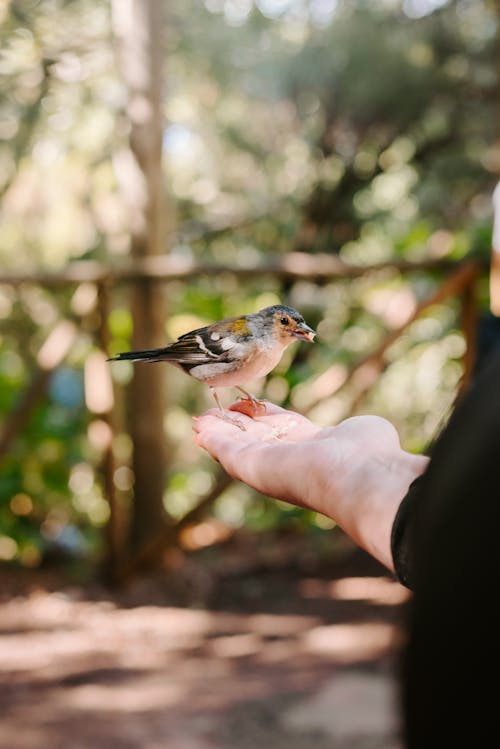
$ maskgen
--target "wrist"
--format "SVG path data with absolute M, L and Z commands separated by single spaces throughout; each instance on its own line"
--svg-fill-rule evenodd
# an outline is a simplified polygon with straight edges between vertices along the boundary
M 340 461 L 336 461 L 332 471 L 328 473 L 326 486 L 312 490 L 321 497 L 321 512 L 330 517 L 358 544 L 390 570 L 394 571 L 391 549 L 391 530 L 396 513 L 413 480 L 425 471 L 429 458 L 406 452 L 401 447 L 395 431 L 396 439 L 371 441 L 362 450 L 358 439 L 352 451 L 344 452 Z M 317 456 L 318 466 L 326 458 L 319 451 Z M 311 471 L 311 475 L 317 475 L 318 471 L 315 466 Z
M 377 460 L 377 468 L 381 475 L 380 480 L 367 483 L 364 489 L 360 491 L 357 503 L 358 509 L 356 515 L 352 517 L 352 531 L 356 538 L 357 543 L 394 573 L 394 566 L 391 545 L 391 533 L 395 517 L 400 505 L 413 481 L 424 472 L 429 460 L 427 457 L 408 453 L 400 448 Z

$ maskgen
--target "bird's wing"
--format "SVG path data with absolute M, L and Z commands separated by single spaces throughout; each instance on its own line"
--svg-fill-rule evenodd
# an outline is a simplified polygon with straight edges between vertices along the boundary
M 174 358 L 183 363 L 195 362 L 206 363 L 217 361 L 229 361 L 240 356 L 240 346 L 252 335 L 245 320 L 241 318 L 232 318 L 227 320 L 194 330 L 181 336 L 178 340 L 169 346 L 165 350 L 169 358 Z
M 216 362 L 226 362 L 241 356 L 241 344 L 250 337 L 251 333 L 245 320 L 241 318 L 232 318 L 227 320 L 194 330 L 180 336 L 178 340 L 163 348 L 139 351 L 132 351 L 119 354 L 114 358 L 118 360 L 146 361 L 151 362 L 164 361 L 181 364 L 192 365 Z

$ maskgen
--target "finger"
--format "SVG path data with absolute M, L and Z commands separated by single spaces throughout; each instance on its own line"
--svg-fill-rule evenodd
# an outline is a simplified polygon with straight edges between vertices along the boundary
M 214 429 L 206 428 L 194 435 L 195 442 L 209 454 L 214 459 L 219 462 L 229 475 L 235 478 L 241 478 L 245 472 L 246 462 L 240 459 L 240 455 L 249 448 L 251 449 L 262 443 L 254 438 L 253 440 L 247 435 L 246 440 L 243 432 L 235 427 L 234 432 L 224 428 L 220 429 Z M 243 434 L 243 440 L 238 439 L 236 432 Z
M 219 462 L 226 472 L 232 477 L 241 481 L 265 494 L 295 503 L 302 504 L 300 486 L 306 472 L 303 469 L 304 458 L 302 446 L 296 441 L 286 445 L 286 440 L 277 439 L 268 425 L 251 420 L 252 428 L 245 431 L 240 430 L 225 422 L 213 414 L 207 414 L 195 420 L 196 427 L 195 442 L 214 459 Z M 277 470 L 277 466 L 281 466 L 282 470 Z
M 282 409 L 281 411 L 267 416 L 259 416 L 254 419 L 258 422 L 264 423 L 272 428 L 274 436 L 285 441 L 305 441 L 313 439 L 320 433 L 320 427 L 312 422 L 308 419 L 300 414 Z
M 244 428 L 239 428 L 222 418 L 219 409 L 211 409 L 199 417 L 193 417 L 193 429 L 197 434 L 210 430 L 215 430 L 219 435 L 227 434 L 232 440 L 240 445 L 248 445 L 252 443 L 275 441 L 293 443 L 304 442 L 322 438 L 322 433 L 329 430 L 323 430 L 318 426 L 302 415 L 275 405 L 266 403 L 266 409 L 269 405 L 269 412 L 261 416 L 249 417 L 238 409 L 231 408 L 232 413 L 235 409 L 238 413 L 238 420 Z M 199 440 L 195 442 L 206 449 L 206 445 L 201 445 Z
M 254 419 L 257 415 L 262 415 L 266 413 L 266 408 L 265 404 L 261 401 L 255 401 L 245 398 L 237 402 L 230 410 L 245 414 Z
M 235 416 L 233 421 L 221 417 L 220 411 L 216 410 L 211 410 L 197 417 L 192 417 L 193 428 L 198 432 L 208 429 L 213 429 L 221 431 L 226 431 L 236 437 L 235 431 L 238 429 Z M 247 427 L 252 428 L 252 419 L 244 415 L 242 415 L 237 418 L 238 423 L 244 426 L 246 431 Z
M 263 400 L 258 401 L 264 408 L 260 410 L 253 409 L 248 407 L 248 399 L 241 399 L 228 406 L 228 410 L 250 415 L 253 418 L 265 419 L 269 417 L 282 416 L 286 415 L 309 421 L 306 417 L 292 410 L 286 409 L 271 402 Z
M 258 422 L 242 414 L 237 417 L 239 426 L 222 418 L 219 411 L 215 410 L 206 413 L 199 417 L 193 417 L 193 429 L 197 434 L 214 432 L 220 435 L 225 435 L 234 441 L 247 444 L 249 442 L 261 440 L 270 434 L 272 430 L 272 426 L 268 424 Z
M 285 409 L 279 406 L 268 401 L 262 400 L 258 402 L 265 406 L 265 416 L 270 415 L 281 413 L 290 413 Z M 236 411 L 240 413 L 247 413 L 246 407 L 247 409 L 246 403 L 248 399 L 240 399 L 227 407 L 232 411 Z
M 266 411 L 258 412 L 252 414 L 252 418 L 256 420 L 265 421 L 270 420 L 274 423 L 283 423 L 285 420 L 304 425 L 307 424 L 314 426 L 307 417 L 295 411 L 284 408 L 268 401 L 261 401 Z M 242 401 L 238 401 L 229 407 L 230 410 L 238 411 L 246 414 L 245 405 Z
M 269 493 L 273 496 L 281 496 L 281 489 L 282 479 L 276 469 L 277 460 L 284 457 L 279 453 L 286 447 L 275 440 L 269 441 L 253 438 L 246 433 L 242 433 L 242 437 L 238 440 L 226 429 L 213 429 L 209 427 L 196 434 L 197 443 L 208 452 L 211 457 L 218 461 L 229 475 L 264 493 Z

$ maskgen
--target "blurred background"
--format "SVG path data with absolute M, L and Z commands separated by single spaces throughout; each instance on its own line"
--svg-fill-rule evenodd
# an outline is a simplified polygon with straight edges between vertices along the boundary
M 0 0 L 0 563 L 6 696 L 6 747 L 68 746 L 65 731 L 78 729 L 72 747 L 249 747 L 263 744 L 292 747 L 398 746 L 393 710 L 386 705 L 404 590 L 350 543 L 328 518 L 272 500 L 230 480 L 192 441 L 191 417 L 212 406 L 209 390 L 169 366 L 108 365 L 107 357 L 126 349 L 160 346 L 194 327 L 279 302 L 297 307 L 319 334 L 314 346 L 291 346 L 274 372 L 251 391 L 327 425 L 357 413 L 379 413 L 394 422 L 408 451 L 425 452 L 475 368 L 480 322 L 489 315 L 493 190 L 500 172 L 499 3 L 492 0 L 129 0 Z M 342 726 L 353 693 L 366 706 Z M 348 733 L 364 714 L 373 716 L 369 728 Z M 45 700 L 37 715 L 34 696 L 43 681 Z M 29 705 L 34 729 L 18 726 Z M 165 688 L 165 674 L 174 664 L 179 677 Z M 317 701 L 290 711 L 295 699 L 313 699 Z M 349 681 L 327 681 L 335 667 Z M 107 724 L 95 717 L 107 704 Z M 51 704 L 62 718 L 50 721 Z M 332 729 L 332 704 L 339 707 Z M 223 391 L 226 405 L 236 394 Z M 326 696 L 342 682 L 344 691 Z

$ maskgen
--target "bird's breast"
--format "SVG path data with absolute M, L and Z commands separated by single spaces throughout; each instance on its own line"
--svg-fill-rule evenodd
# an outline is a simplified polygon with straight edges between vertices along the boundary
M 189 373 L 194 377 L 214 387 L 230 387 L 239 385 L 266 376 L 280 361 L 284 348 L 280 345 L 275 344 L 271 346 L 264 346 L 257 348 L 249 354 L 243 355 L 229 362 L 212 362 L 192 367 Z

